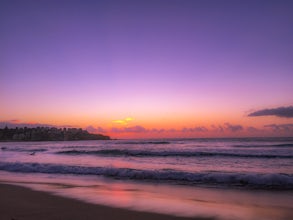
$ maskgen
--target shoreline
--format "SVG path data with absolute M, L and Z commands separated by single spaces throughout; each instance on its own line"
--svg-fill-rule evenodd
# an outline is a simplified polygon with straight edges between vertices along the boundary
M 180 217 L 154 213 L 136 211 L 93 204 L 70 198 L 55 195 L 41 191 L 35 191 L 25 187 L 13 185 L 12 184 L 0 183 L 0 220 L 4 219 L 13 220 L 37 220 L 41 219 L 46 220 L 65 219 L 76 220 L 87 219 L 85 220 L 103 219 L 112 220 L 117 219 L 122 220 L 126 219 L 155 220 L 188 220 L 192 219 L 197 220 L 206 220 L 212 218 L 206 218 L 196 217 L 192 218 L 184 217 Z

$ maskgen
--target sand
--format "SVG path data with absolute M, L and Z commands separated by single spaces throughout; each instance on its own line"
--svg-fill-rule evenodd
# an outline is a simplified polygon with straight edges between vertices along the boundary
M 49 194 L 45 192 L 35 191 L 19 186 L 4 184 L 0 184 L 0 220 L 74 220 L 95 220 L 99 219 L 112 220 L 116 219 L 123 220 L 172 220 L 203 219 L 201 218 L 188 218 L 171 216 L 159 214 L 127 210 L 88 203 L 72 199 Z

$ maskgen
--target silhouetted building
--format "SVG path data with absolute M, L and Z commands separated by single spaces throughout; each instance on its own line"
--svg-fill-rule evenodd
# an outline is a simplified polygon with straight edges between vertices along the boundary
M 87 131 L 80 128 L 71 128 L 65 129 L 67 128 L 60 129 L 53 127 L 48 127 L 26 128 L 28 127 L 20 128 L 17 127 L 9 129 L 7 126 L 3 129 L 0 129 L 0 141 L 60 141 L 83 140 L 109 140 L 111 137 L 99 134 L 92 134 Z

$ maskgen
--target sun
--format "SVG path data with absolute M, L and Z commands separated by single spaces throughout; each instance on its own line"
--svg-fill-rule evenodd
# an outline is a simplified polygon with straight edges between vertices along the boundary
M 129 124 L 130 122 L 134 120 L 134 118 L 130 117 L 126 117 L 128 118 L 118 120 L 114 120 L 111 122 L 115 123 L 125 126 Z

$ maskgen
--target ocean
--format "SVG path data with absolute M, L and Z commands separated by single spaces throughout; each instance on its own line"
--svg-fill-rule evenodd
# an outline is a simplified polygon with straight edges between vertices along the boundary
M 172 215 L 193 217 L 209 217 L 217 219 L 293 219 L 293 138 L 226 138 L 214 139 L 173 139 L 151 140 L 124 140 L 45 142 L 0 142 L 0 181 L 24 186 L 93 203 L 136 210 L 163 213 Z

